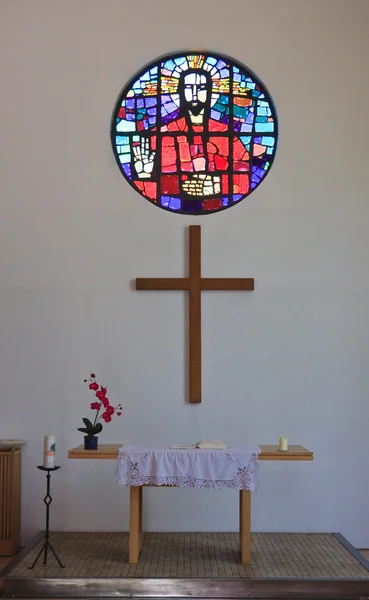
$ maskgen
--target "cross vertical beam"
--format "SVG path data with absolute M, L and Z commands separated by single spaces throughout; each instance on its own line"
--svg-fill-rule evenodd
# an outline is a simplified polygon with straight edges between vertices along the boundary
M 250 278 L 201 278 L 201 229 L 199 225 L 189 227 L 189 278 L 136 278 L 136 290 L 180 290 L 189 292 L 189 351 L 190 403 L 200 403 L 202 382 L 201 371 L 201 291 L 250 291 L 254 289 L 254 279 Z
M 201 231 L 200 226 L 191 226 L 189 233 L 189 292 L 190 296 L 189 301 L 189 367 L 190 389 L 190 403 L 201 403 L 201 387 L 202 383 L 201 372 Z

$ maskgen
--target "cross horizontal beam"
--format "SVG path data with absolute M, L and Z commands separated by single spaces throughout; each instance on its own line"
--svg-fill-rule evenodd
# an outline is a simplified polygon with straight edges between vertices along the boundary
M 250 291 L 254 290 L 254 279 L 250 278 L 201 278 L 199 285 L 202 291 Z M 157 291 L 164 291 L 191 290 L 191 285 L 190 278 L 136 278 L 136 290 Z

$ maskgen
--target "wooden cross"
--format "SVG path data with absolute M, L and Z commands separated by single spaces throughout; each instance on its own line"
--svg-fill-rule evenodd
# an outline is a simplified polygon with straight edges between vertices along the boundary
M 254 290 L 254 279 L 250 278 L 201 278 L 201 226 L 189 226 L 189 277 L 185 278 L 136 278 L 136 290 L 183 290 L 189 292 L 189 361 L 190 391 L 189 398 L 191 403 L 201 403 L 201 292 L 206 290 L 229 291 L 249 291 Z

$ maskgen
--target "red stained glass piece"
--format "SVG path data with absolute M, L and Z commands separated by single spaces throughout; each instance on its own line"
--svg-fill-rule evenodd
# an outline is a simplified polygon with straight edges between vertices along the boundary
M 222 200 L 217 198 L 215 199 L 208 199 L 203 201 L 202 203 L 203 209 L 208 211 L 215 210 L 216 210 L 222 207 Z
M 222 193 L 224 194 L 228 194 L 228 175 L 222 175 L 221 178 Z
M 168 175 L 166 176 L 162 176 L 161 179 L 161 194 L 166 195 L 179 194 L 180 190 L 179 189 L 179 180 L 178 176 L 174 175 Z
M 148 198 L 156 200 L 157 196 L 157 184 L 154 182 L 145 182 L 144 185 L 144 192 L 145 194 Z
M 228 161 L 224 158 L 223 157 L 216 154 L 214 158 L 214 159 L 216 170 L 226 170 L 228 167 Z
M 217 121 L 210 119 L 209 122 L 209 131 L 227 131 L 229 125 L 221 123 Z
M 234 161 L 234 170 L 237 171 L 247 171 L 249 170 L 249 166 L 247 161 Z
M 236 174 L 233 177 L 233 193 L 236 194 L 247 194 L 249 189 L 249 180 L 248 175 L 238 174 L 240 175 Z
M 175 172 L 176 170 L 176 152 L 174 147 L 172 146 L 164 146 L 162 149 L 162 168 L 163 172 Z
M 245 147 L 241 141 L 237 138 L 233 140 L 233 156 L 235 160 L 239 160 L 243 159 L 248 158 L 248 152 L 247 152 Z

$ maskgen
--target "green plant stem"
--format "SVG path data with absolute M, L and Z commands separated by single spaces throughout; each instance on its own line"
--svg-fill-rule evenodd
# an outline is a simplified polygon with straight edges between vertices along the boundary
M 97 424 L 98 420 L 97 418 L 101 410 L 101 404 L 100 402 L 100 407 L 98 411 L 96 413 L 95 419 L 93 425 L 94 427 Z

